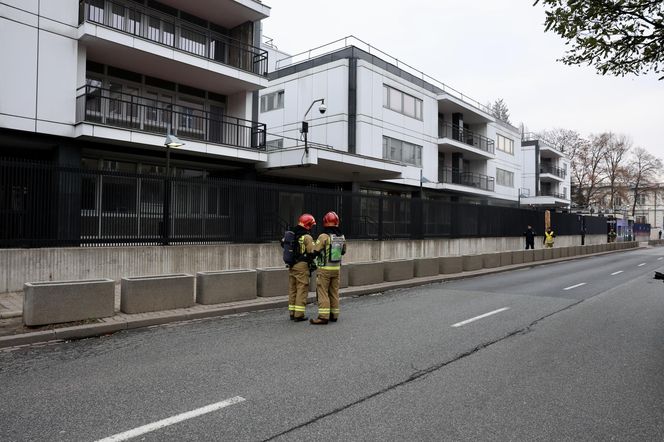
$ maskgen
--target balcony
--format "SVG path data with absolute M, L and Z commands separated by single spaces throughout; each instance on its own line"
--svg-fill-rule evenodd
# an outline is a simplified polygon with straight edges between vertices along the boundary
M 540 174 L 549 174 L 564 180 L 566 176 L 566 171 L 562 168 L 557 167 L 549 164 L 541 164 L 540 167 Z
M 481 158 L 492 158 L 495 152 L 494 141 L 481 135 L 448 122 L 444 122 L 438 124 L 438 135 L 440 139 L 447 139 L 456 141 L 466 146 L 473 148 L 473 151 L 477 153 L 476 157 Z M 456 150 L 467 153 L 470 151 L 457 148 Z M 474 158 L 472 155 L 468 158 Z
M 267 51 L 231 38 L 225 35 L 169 15 L 156 10 L 138 5 L 107 0 L 83 0 L 80 5 L 79 23 L 89 23 L 106 27 L 124 34 L 143 39 L 149 42 L 234 68 L 263 77 L 267 76 L 268 62 Z
M 454 184 L 476 188 L 488 191 L 494 191 L 495 183 L 495 178 L 481 174 L 468 172 L 461 172 L 446 167 L 439 170 L 439 182 L 450 184 Z
M 565 194 L 561 194 L 553 191 L 551 190 L 541 190 L 539 196 L 544 196 L 551 197 L 559 199 L 566 200 L 568 199 Z
M 139 96 L 125 94 L 93 86 L 85 86 L 78 89 L 76 124 L 85 122 L 136 131 L 164 135 L 171 127 L 171 133 L 181 138 L 248 149 L 265 150 L 266 128 L 264 124 L 204 111 L 168 102 L 163 102 Z

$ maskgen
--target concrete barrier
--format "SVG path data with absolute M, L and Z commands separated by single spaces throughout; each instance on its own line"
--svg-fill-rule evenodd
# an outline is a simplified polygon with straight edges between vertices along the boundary
M 439 258 L 416 258 L 414 261 L 414 277 L 422 277 L 435 276 L 439 274 Z
M 345 288 L 349 287 L 349 274 L 348 270 L 345 265 L 341 265 L 340 278 L 340 282 L 339 287 L 341 288 Z
M 347 264 L 349 285 L 352 286 L 358 286 L 374 284 L 383 282 L 384 272 L 384 262 L 358 262 L 356 263 Z
M 463 271 L 469 271 L 478 270 L 482 269 L 483 263 L 483 255 L 466 255 L 462 257 L 463 259 Z
M 562 255 L 562 250 L 563 248 L 561 247 L 555 248 L 551 249 L 552 253 L 552 259 L 557 259 L 561 257 Z
M 534 262 L 535 260 L 535 250 L 531 249 L 529 249 L 523 251 L 523 263 L 527 263 Z
M 536 249 L 534 250 L 533 251 L 533 261 L 540 261 L 544 260 L 545 253 L 545 249 Z
M 520 264 L 524 263 L 524 256 L 525 250 L 519 250 L 517 251 L 513 251 L 511 252 L 512 258 L 511 256 L 512 264 Z
M 463 256 L 446 256 L 444 257 L 439 257 L 439 274 L 446 274 L 461 273 L 463 270 Z
M 88 280 L 30 282 L 24 284 L 23 311 L 23 320 L 25 325 L 32 326 L 78 321 L 88 319 L 108 317 L 114 315 L 115 283 L 112 279 L 92 279 Z
M 384 271 L 383 278 L 385 282 L 399 281 L 413 278 L 414 272 L 414 260 L 410 259 L 398 259 L 396 260 L 390 260 L 384 261 Z
M 239 269 L 237 270 L 207 271 L 197 272 L 196 277 L 196 302 L 205 305 L 253 299 L 257 297 L 257 274 L 255 270 L 245 269 Z
M 513 264 L 513 253 L 515 252 L 501 252 L 500 254 L 499 252 L 500 258 L 500 266 L 507 266 Z
M 265 268 L 256 268 L 257 276 L 257 296 L 261 297 L 288 296 L 289 272 L 288 267 L 265 267 Z
M 561 258 L 570 256 L 570 247 L 562 247 L 558 249 L 560 250 L 560 256 Z
M 127 277 L 121 279 L 121 311 L 125 313 L 138 313 L 190 307 L 194 305 L 195 296 L 194 289 L 195 280 L 193 275 L 182 273 Z
M 482 258 L 482 267 L 485 268 L 495 268 L 500 266 L 500 253 L 489 253 L 480 255 Z

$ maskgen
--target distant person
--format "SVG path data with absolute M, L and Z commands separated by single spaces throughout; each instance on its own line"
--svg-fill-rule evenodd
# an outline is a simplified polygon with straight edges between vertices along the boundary
M 611 243 L 615 242 L 616 240 L 617 235 L 614 229 L 612 228 L 609 233 L 608 236 L 608 242 Z
M 550 228 L 552 227 L 548 227 L 544 234 L 544 238 L 543 243 L 546 248 L 553 248 L 554 242 L 554 238 L 556 237 L 555 232 Z
M 658 233 L 658 239 L 661 240 L 662 238 L 662 231 L 661 229 Z
M 525 249 L 534 249 L 534 239 L 537 234 L 536 233 L 533 229 L 531 225 L 528 225 L 526 230 L 523 235 L 525 236 L 525 245 L 526 243 Z

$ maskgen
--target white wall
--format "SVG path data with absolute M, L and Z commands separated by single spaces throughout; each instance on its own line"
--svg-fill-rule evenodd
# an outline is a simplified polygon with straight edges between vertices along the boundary
M 529 190 L 529 196 L 536 196 L 536 177 L 537 179 L 536 170 L 536 161 L 535 146 L 531 145 L 527 146 L 522 146 L 522 174 L 521 187 Z
M 487 162 L 487 175 L 497 177 L 496 169 L 498 168 L 510 172 L 514 173 L 513 187 L 499 186 L 496 179 L 495 190 L 496 195 L 502 198 L 517 201 L 518 199 L 518 192 L 519 186 L 522 181 L 522 162 L 520 134 L 509 129 L 504 126 L 497 123 L 491 123 L 487 125 L 487 137 L 494 140 L 496 144 L 495 152 L 496 158 Z M 497 135 L 499 134 L 514 141 L 514 153 L 510 154 L 502 151 L 497 148 Z

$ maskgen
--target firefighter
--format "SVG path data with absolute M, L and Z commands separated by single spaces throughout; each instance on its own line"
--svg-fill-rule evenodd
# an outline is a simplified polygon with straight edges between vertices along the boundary
M 322 325 L 326 324 L 330 321 L 337 322 L 339 315 L 339 287 L 341 260 L 342 255 L 346 252 L 345 238 L 339 228 L 340 221 L 338 215 L 332 210 L 323 217 L 324 230 L 316 240 L 315 249 L 317 256 L 317 286 L 318 318 L 309 320 L 311 324 Z
M 310 266 L 314 257 L 314 241 L 310 233 L 311 229 L 316 223 L 315 219 L 311 214 L 305 213 L 300 216 L 298 220 L 298 225 L 294 230 L 297 243 L 296 263 L 289 267 L 289 303 L 288 307 L 289 311 L 290 319 L 299 322 L 308 319 L 305 315 L 307 298 L 310 279 Z
M 544 236 L 544 240 L 543 242 L 545 247 L 548 248 L 552 248 L 554 244 L 554 239 L 556 235 L 555 234 L 551 227 L 548 227 L 545 232 Z

